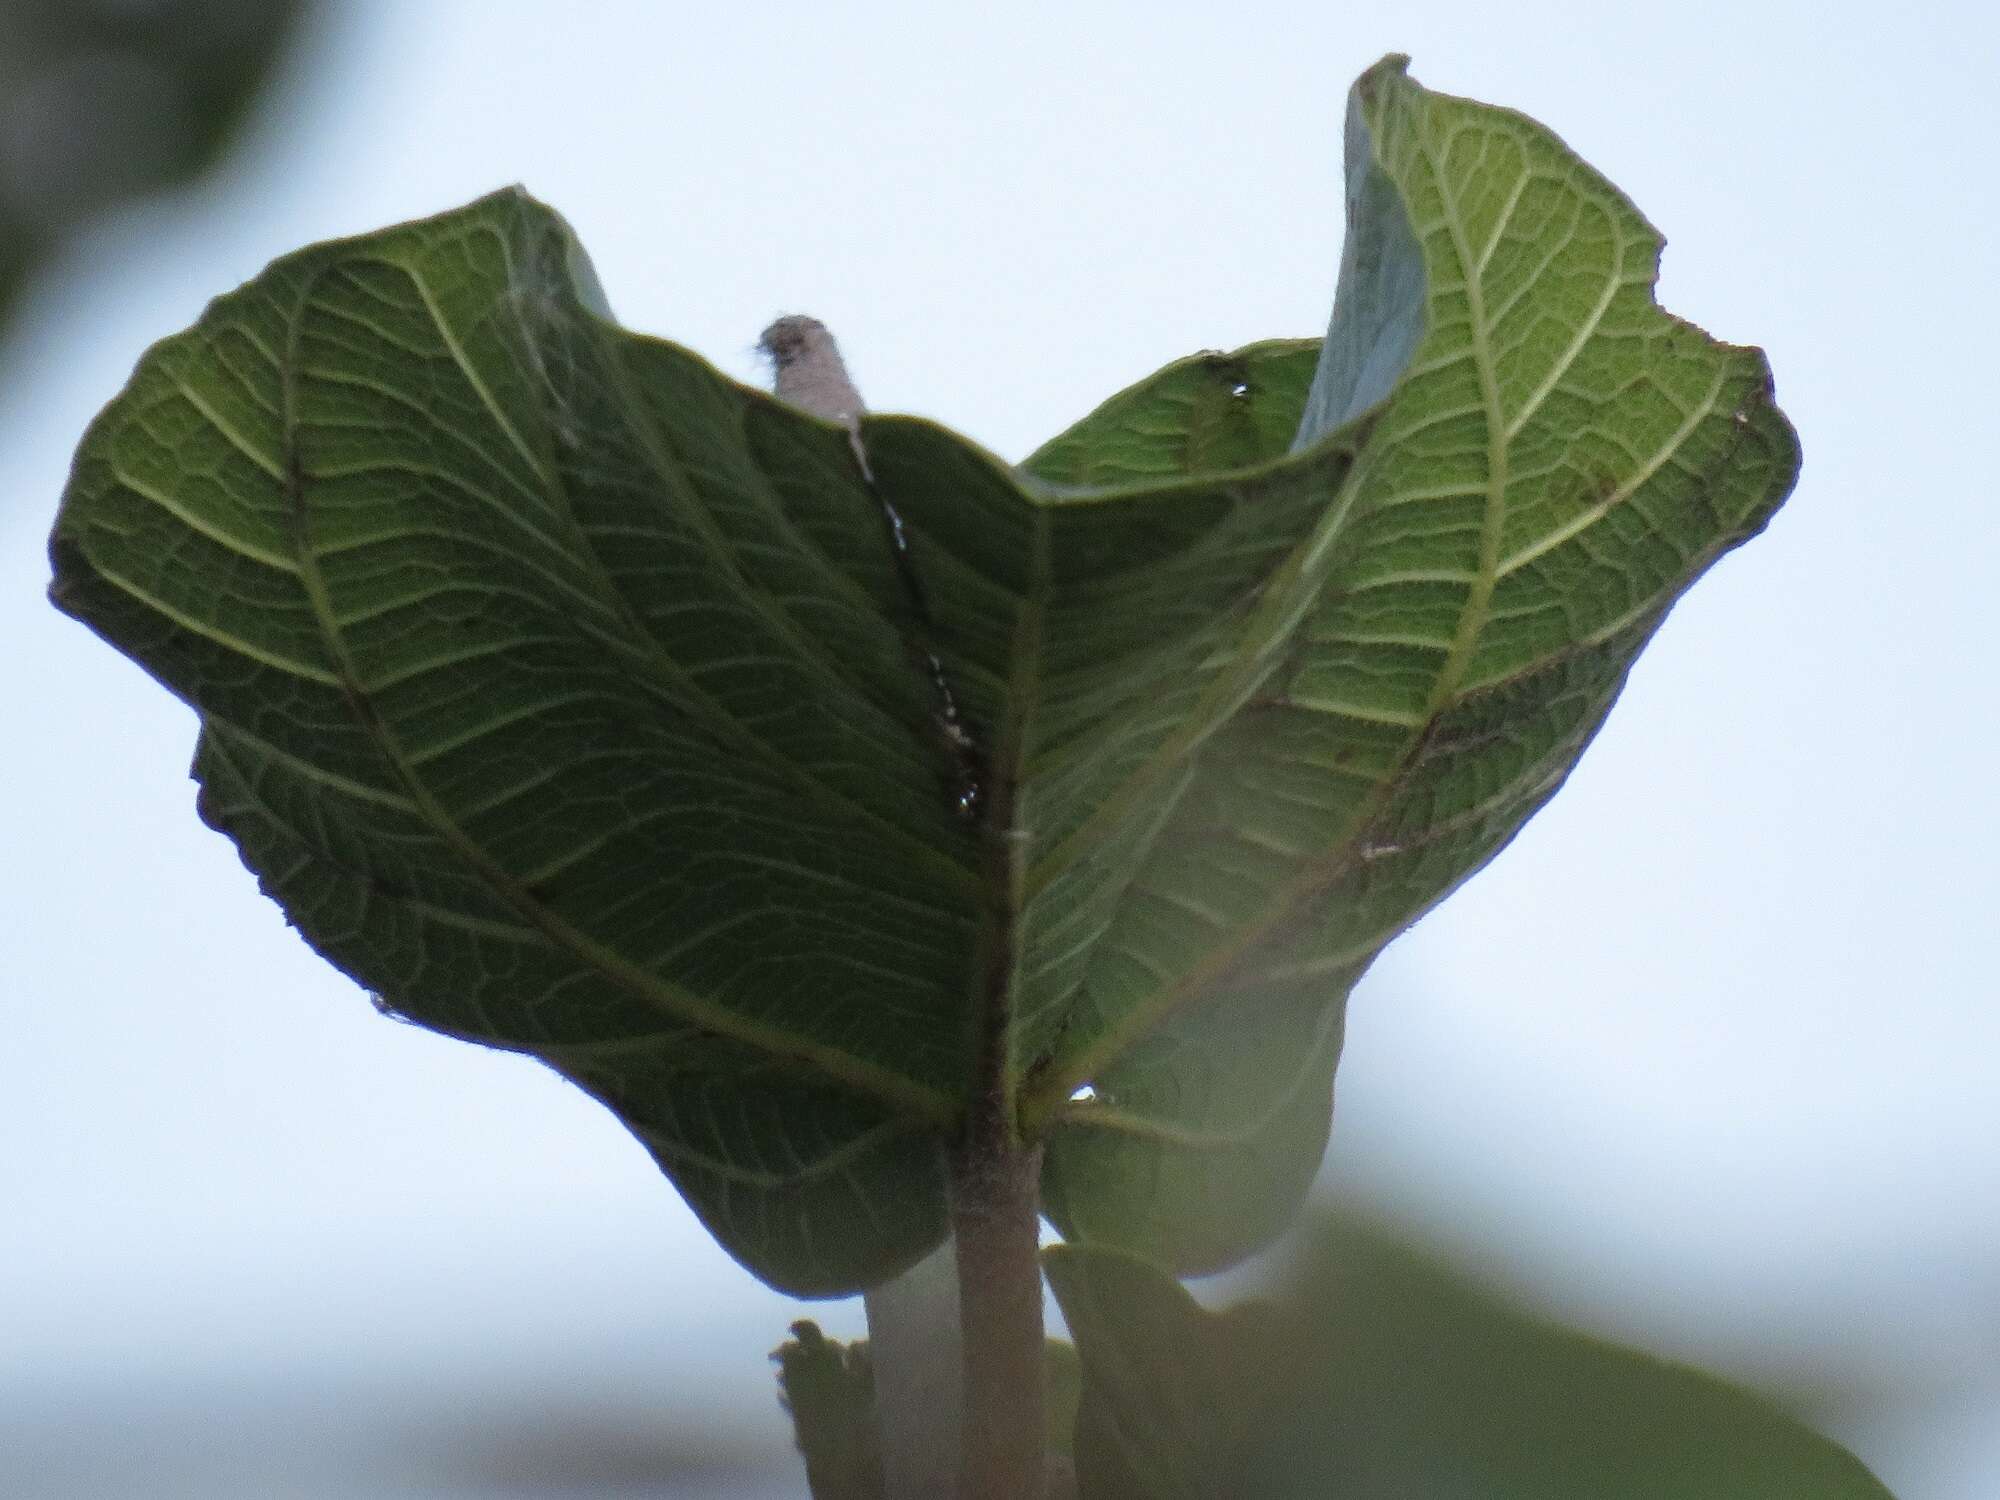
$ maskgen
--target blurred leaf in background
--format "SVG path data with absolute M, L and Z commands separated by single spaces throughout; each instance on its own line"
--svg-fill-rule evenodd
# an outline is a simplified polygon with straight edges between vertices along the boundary
M 1477 1497 L 1481 1500 L 1886 1500 L 1888 1493 L 1852 1455 L 1762 1397 L 1707 1374 L 1559 1326 L 1516 1307 L 1357 1212 L 1332 1207 L 1317 1220 L 1280 1294 L 1215 1313 L 1203 1309 L 1176 1281 L 1138 1259 L 1114 1251 L 1062 1245 L 1045 1253 L 1052 1281 L 1083 1360 L 1083 1390 L 1075 1448 L 1081 1495 L 1099 1500 L 1187 1500 L 1220 1495 Z
M 0 333 L 32 273 L 73 231 L 121 201 L 190 184 L 220 161 L 241 136 L 252 102 L 271 78 L 316 0 L 0 0 Z

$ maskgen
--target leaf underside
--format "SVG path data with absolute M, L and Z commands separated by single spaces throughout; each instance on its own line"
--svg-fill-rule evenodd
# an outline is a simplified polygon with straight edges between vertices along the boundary
M 1568 773 L 1667 607 L 1709 563 L 1760 528 L 1792 485 L 1798 454 L 1759 351 L 1720 345 L 1652 304 L 1659 237 L 1619 193 L 1525 117 L 1424 91 L 1390 58 L 1355 85 L 1348 128 L 1350 229 L 1330 336 L 1185 359 L 1114 399 L 1015 469 L 933 423 L 885 415 L 863 423 L 872 485 L 841 431 L 725 378 L 688 351 L 617 328 L 566 225 L 522 192 L 285 258 L 151 352 L 84 439 L 52 542 L 56 598 L 198 710 L 200 805 L 317 949 L 411 1021 L 540 1057 L 618 1112 L 729 1251 L 770 1282 L 804 1294 L 854 1291 L 916 1260 L 945 1232 L 941 1154 L 975 1087 L 982 1038 L 998 1030 L 1021 1128 L 1047 1140 L 1043 1205 L 1068 1236 L 1126 1246 L 1183 1272 L 1228 1263 L 1287 1220 L 1323 1152 L 1346 993 L 1383 945 L 1500 848 Z

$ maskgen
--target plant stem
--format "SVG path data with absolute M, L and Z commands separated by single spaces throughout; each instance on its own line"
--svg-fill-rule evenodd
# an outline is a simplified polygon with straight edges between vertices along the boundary
M 952 1244 L 867 1296 L 871 1341 L 877 1362 L 877 1410 L 888 1500 L 948 1500 L 949 1475 L 937 1473 L 958 1446 L 957 1500 L 1045 1500 L 1047 1479 L 1042 1278 L 1039 1257 L 1039 1147 L 1020 1143 L 1007 1061 L 1013 928 L 1019 900 L 1018 846 L 1005 837 L 1013 816 L 1013 787 L 1005 778 L 984 796 L 961 762 L 958 808 L 986 819 L 995 908 L 988 927 L 987 985 L 976 1037 L 975 1102 L 950 1156 Z M 759 340 L 774 365 L 774 392 L 779 398 L 847 427 L 863 477 L 874 487 L 858 426 L 865 408 L 828 329 L 811 317 L 792 315 L 773 321 Z M 930 662 L 955 760 L 966 762 L 972 753 L 935 657 Z M 954 1411 L 941 1368 L 954 1357 L 962 1364 L 961 1405 Z M 956 1254 L 957 1287 L 953 1298 L 943 1257 Z
M 874 1371 L 877 1426 L 882 1463 L 884 1500 L 939 1500 L 956 1492 L 962 1447 L 961 1372 L 963 1367 L 956 1255 L 950 1238 L 906 1272 L 865 1293 L 869 1345 Z
M 1038 1187 L 1040 1148 L 1019 1145 L 1001 1111 L 988 1108 L 979 1110 L 952 1159 L 952 1215 L 957 1256 L 964 1370 L 961 1478 L 958 1500 L 1039 1500 L 1046 1492 L 1043 1299 L 1038 1247 Z

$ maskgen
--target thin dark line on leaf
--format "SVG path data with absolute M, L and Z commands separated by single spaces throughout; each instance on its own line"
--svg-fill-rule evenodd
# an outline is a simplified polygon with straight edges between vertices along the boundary
M 856 472 L 884 525 L 897 586 L 927 631 L 932 625 L 927 594 L 910 561 L 908 529 L 901 514 L 884 496 L 874 476 L 859 429 L 860 400 L 841 367 L 839 381 L 857 409 L 837 413 L 810 405 L 799 408 L 822 420 L 837 421 L 846 428 L 854 468 L 841 473 L 827 467 L 837 484 L 849 481 Z M 905 653 L 917 661 L 931 704 L 932 729 L 944 744 L 958 790 L 955 809 L 962 819 L 977 816 L 979 748 L 963 717 L 940 658 L 931 646 L 899 631 Z M 873 617 L 880 606 L 780 503 L 774 483 L 747 441 L 750 400 L 739 396 L 737 410 L 746 438 L 746 453 L 758 483 L 751 488 L 760 511 L 775 532 L 782 534 L 853 607 Z M 856 701 L 872 711 L 892 733 L 905 733 L 906 725 L 851 671 L 847 661 L 829 652 L 818 656 L 824 674 L 851 687 Z
M 850 438 L 864 483 L 880 508 L 897 577 L 924 638 L 912 640 L 911 648 L 924 675 L 932 706 L 933 725 L 945 759 L 951 770 L 953 811 L 967 822 L 982 820 L 987 814 L 985 781 L 989 773 L 984 763 L 985 754 L 965 721 L 940 656 L 931 643 L 937 631 L 927 592 L 912 557 L 908 528 L 900 512 L 882 492 L 869 465 L 858 431 L 850 428 Z
M 850 705 L 858 705 L 892 733 L 905 732 L 888 711 L 855 685 L 843 664 L 822 649 L 777 600 L 743 574 L 738 557 L 703 505 L 696 503 L 681 509 L 737 601 L 762 620 L 807 671 L 848 688 Z M 930 873 L 966 893 L 977 889 L 978 876 L 937 845 L 830 786 L 811 767 L 796 760 L 734 718 L 675 666 L 675 675 L 729 727 L 729 737 L 746 744 L 791 781 L 860 822 L 875 829 Z M 705 487 L 693 478 L 689 465 L 677 456 L 649 407 L 637 394 L 623 360 L 614 355 L 607 359 L 615 398 L 636 441 L 660 471 L 674 475 L 685 493 L 699 497 Z M 672 661 L 658 635 L 633 615 L 634 626 L 654 657 L 671 666 Z M 771 481 L 751 456 L 750 465 L 765 486 Z M 585 534 L 587 551 L 603 567 L 601 556 Z M 624 598 L 614 579 L 610 585 Z

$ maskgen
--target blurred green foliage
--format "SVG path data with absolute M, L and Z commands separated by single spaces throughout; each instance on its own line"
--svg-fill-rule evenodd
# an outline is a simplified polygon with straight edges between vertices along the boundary
M 4 328 L 28 279 L 73 229 L 124 200 L 186 185 L 216 164 L 239 138 L 250 109 L 317 0 L 0 0 L 0 330 Z
M 1213 1497 L 1475 1500 L 1886 1500 L 1888 1493 L 1852 1455 L 1764 1398 L 1710 1375 L 1557 1325 L 1518 1308 L 1357 1213 L 1330 1212 L 1317 1222 L 1279 1295 L 1213 1314 L 1164 1273 L 1121 1253 L 1066 1245 L 1046 1252 L 1050 1275 L 1082 1357 L 1085 1378 L 1075 1446 L 1080 1492 L 1087 1500 L 1203 1500 Z

